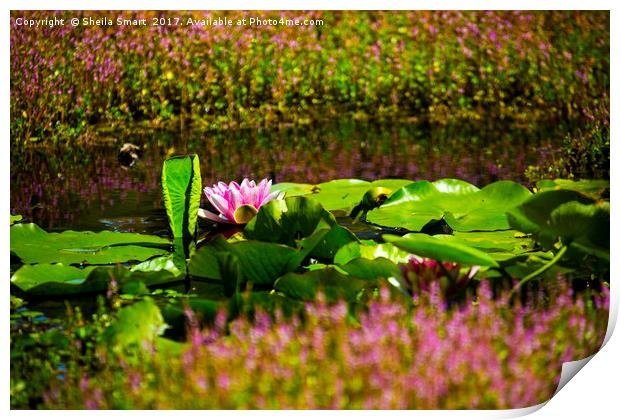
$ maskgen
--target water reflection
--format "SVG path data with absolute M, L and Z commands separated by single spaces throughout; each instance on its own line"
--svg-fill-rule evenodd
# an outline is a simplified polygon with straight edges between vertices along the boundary
M 519 130 L 426 126 L 403 123 L 376 124 L 343 121 L 319 124 L 306 129 L 286 128 L 271 130 L 251 130 L 184 136 L 169 133 L 139 134 L 92 146 L 47 146 L 21 151 L 11 150 L 11 211 L 52 230 L 68 229 L 113 230 L 166 234 L 166 219 L 161 200 L 160 187 L 161 166 L 166 156 L 193 151 L 200 156 L 203 181 L 205 185 L 221 180 L 270 177 L 277 182 L 285 181 L 315 183 L 337 178 L 357 178 L 369 180 L 391 177 L 432 180 L 449 177 L 461 178 L 480 186 L 501 179 L 511 179 L 525 184 L 524 171 L 528 165 L 543 164 L 565 135 L 557 129 Z M 129 169 L 122 168 L 117 159 L 119 148 L 128 141 L 144 147 L 143 156 L 135 166 Z

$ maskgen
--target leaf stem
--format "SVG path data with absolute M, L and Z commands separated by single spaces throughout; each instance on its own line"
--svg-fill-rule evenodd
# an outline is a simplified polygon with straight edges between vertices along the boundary
M 456 284 L 456 279 L 454 279 L 450 273 L 441 261 L 437 261 L 440 267 L 443 272 L 448 278 L 449 279 L 451 284 Z
M 516 292 L 526 283 L 532 279 L 542 274 L 554 265 L 561 259 L 568 249 L 568 245 L 563 245 L 553 259 L 546 264 L 535 271 L 531 273 L 522 279 L 512 290 L 508 298 L 511 299 Z

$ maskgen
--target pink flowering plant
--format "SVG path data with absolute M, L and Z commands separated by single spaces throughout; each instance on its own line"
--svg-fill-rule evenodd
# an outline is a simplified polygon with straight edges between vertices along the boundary
M 235 180 L 226 185 L 224 182 L 219 182 L 211 187 L 204 188 L 204 193 L 208 200 L 217 212 L 215 213 L 205 209 L 199 209 L 198 214 L 199 217 L 219 223 L 236 224 L 246 224 L 250 219 L 256 215 L 261 206 L 273 200 L 280 200 L 284 198 L 284 193 L 275 191 L 270 193 L 272 181 L 263 178 L 257 186 L 254 180 L 250 181 L 246 178 L 239 185 Z
M 226 333 L 226 313 L 220 313 L 213 327 L 201 331 L 194 323 L 186 349 L 177 358 L 161 353 L 132 364 L 112 360 L 96 375 L 90 376 L 82 369 L 75 370 L 46 394 L 45 407 L 57 409 L 73 408 L 106 409 L 122 408 L 145 409 L 499 409 L 526 407 L 541 403 L 551 398 L 558 383 L 563 362 L 586 357 L 598 349 L 605 334 L 609 304 L 609 290 L 604 287 L 600 293 L 573 296 L 563 279 L 558 279 L 560 285 L 549 292 L 546 305 L 532 303 L 509 305 L 506 293 L 493 299 L 488 283 L 483 284 L 476 299 L 461 307 L 448 308 L 436 284 L 416 295 L 416 306 L 405 305 L 383 288 L 353 323 L 346 302 L 328 304 L 321 298 L 306 305 L 303 319 L 284 317 L 279 310 L 271 316 L 263 310 L 257 311 L 252 319 L 243 317 L 230 324 Z

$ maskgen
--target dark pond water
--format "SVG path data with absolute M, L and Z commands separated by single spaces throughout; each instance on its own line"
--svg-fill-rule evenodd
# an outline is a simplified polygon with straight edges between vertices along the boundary
M 205 185 L 221 180 L 227 182 L 245 177 L 257 179 L 268 177 L 276 181 L 316 183 L 338 178 L 357 178 L 369 180 L 394 177 L 416 180 L 424 179 L 461 178 L 479 186 L 501 179 L 509 179 L 525 183 L 524 172 L 528 165 L 541 165 L 558 151 L 559 143 L 566 134 L 554 126 L 537 129 L 517 129 L 418 125 L 409 123 L 370 124 L 351 121 L 339 121 L 319 124 L 304 128 L 233 131 L 215 134 L 183 135 L 166 132 L 102 137 L 96 144 L 69 147 L 63 144 L 30 148 L 26 151 L 11 150 L 11 212 L 52 231 L 68 229 L 81 230 L 114 230 L 167 235 L 168 229 L 160 192 L 161 165 L 166 157 L 187 152 L 197 153 L 201 160 L 202 179 Z M 117 154 L 123 142 L 130 142 L 142 147 L 145 153 L 134 167 L 126 169 L 119 164 Z

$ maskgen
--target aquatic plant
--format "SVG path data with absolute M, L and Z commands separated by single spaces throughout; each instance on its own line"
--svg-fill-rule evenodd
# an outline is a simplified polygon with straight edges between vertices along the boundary
M 64 380 L 55 380 L 45 396 L 45 408 L 132 409 L 326 409 L 483 409 L 527 407 L 548 400 L 556 389 L 562 362 L 583 358 L 597 351 L 605 334 L 609 305 L 609 289 L 573 296 L 564 279 L 560 279 L 547 293 L 545 306 L 532 304 L 509 306 L 505 293 L 494 299 L 485 281 L 475 301 L 449 309 L 435 287 L 415 295 L 413 307 L 390 298 L 387 289 L 381 289 L 379 297 L 370 301 L 367 310 L 358 313 L 358 322 L 352 322 L 345 303 L 327 304 L 321 299 L 307 304 L 303 319 L 271 317 L 259 309 L 251 321 L 246 318 L 235 320 L 226 330 L 224 313 L 218 316 L 214 327 L 201 331 L 192 323 L 187 350 L 175 358 L 164 352 L 151 357 L 147 353 L 133 364 L 111 356 L 96 374 L 77 367 L 67 372 Z
M 285 193 L 276 191 L 270 192 L 272 181 L 264 178 L 257 186 L 254 180 L 250 181 L 246 178 L 239 184 L 233 180 L 229 185 L 219 182 L 211 187 L 204 188 L 204 193 L 208 200 L 219 213 L 217 214 L 205 209 L 199 209 L 198 216 L 213 221 L 220 223 L 237 224 L 245 224 L 256 215 L 261 206 L 273 200 L 282 200 Z
M 415 257 L 412 255 L 407 263 L 398 265 L 401 270 L 405 286 L 410 293 L 418 295 L 423 291 L 428 292 L 433 287 L 439 286 L 439 290 L 446 301 L 451 301 L 457 293 L 464 295 L 470 282 L 480 268 L 478 265 L 467 269 L 462 269 L 460 264 L 447 262 L 443 263 L 434 260 Z
M 53 390 L 48 395 L 49 406 L 86 407 L 226 407 L 372 407 L 403 408 L 454 407 L 451 393 L 464 396 L 457 407 L 508 407 L 539 402 L 552 388 L 549 375 L 533 369 L 528 362 L 547 368 L 596 348 L 603 323 L 599 309 L 608 310 L 610 204 L 604 197 L 609 181 L 544 180 L 534 194 L 515 182 L 497 181 L 480 189 L 460 179 L 444 179 L 433 181 L 340 179 L 318 184 L 281 183 L 272 189 L 269 180 L 215 185 L 205 191 L 221 217 L 240 224 L 239 209 L 248 207 L 247 223 L 228 239 L 221 234 L 198 240 L 198 216 L 202 184 L 198 155 L 167 158 L 162 169 L 161 185 L 172 241 L 158 236 L 115 232 L 47 232 L 17 216 L 11 218 L 12 291 L 22 297 L 58 302 L 67 297 L 96 293 L 107 298 L 110 313 L 91 338 L 85 330 L 19 334 L 28 314 L 37 319 L 40 313 L 23 307 L 15 308 L 15 367 L 24 365 L 25 371 L 14 375 L 15 400 L 24 405 L 29 391 L 23 389 L 29 375 L 50 383 L 56 365 L 62 364 L 67 396 Z M 168 400 L 178 393 L 173 383 L 163 396 L 116 395 L 128 378 L 190 375 L 203 369 L 208 370 L 207 389 L 215 383 L 227 393 L 209 393 L 207 400 L 191 391 L 181 393 L 200 402 Z M 357 208 L 360 221 L 378 211 L 392 235 L 376 223 L 374 239 L 362 239 L 334 214 L 351 215 Z M 590 331 L 578 328 L 578 339 L 561 336 L 546 319 L 561 323 L 567 311 L 572 318 L 560 331 L 565 334 L 586 318 L 593 323 Z M 38 353 L 47 344 L 54 347 L 41 375 L 23 353 Z M 197 294 L 185 292 L 181 301 L 177 291 L 162 298 L 153 288 L 170 287 L 183 278 Z M 296 369 L 308 360 L 294 352 L 300 349 L 305 354 L 320 352 L 310 363 L 311 369 L 336 370 L 316 380 L 318 374 Z M 342 383 L 344 396 L 335 400 L 323 392 L 341 377 L 353 379 L 353 384 Z M 104 364 L 86 362 L 80 347 L 86 338 Z M 516 397 L 508 395 L 504 383 L 516 390 L 524 376 L 534 391 Z M 205 353 L 210 357 L 190 370 L 172 355 L 181 355 L 181 360 Z M 238 351 L 261 341 L 264 334 L 266 341 L 259 359 Z M 433 354 L 446 355 L 449 349 L 463 350 L 463 366 L 450 358 L 433 360 Z M 185 336 L 184 322 L 190 323 L 189 342 L 175 342 L 161 335 L 167 325 L 178 340 Z M 274 331 L 291 327 L 290 338 L 272 348 Z M 588 283 L 572 306 L 568 293 L 584 277 Z M 264 365 L 266 371 L 243 370 L 238 359 Z M 448 331 L 461 326 L 466 342 L 452 340 Z M 249 371 L 246 383 L 242 373 L 221 373 L 223 367 Z M 560 342 L 537 344 L 551 334 Z M 348 357 L 360 348 L 374 355 L 368 361 L 366 353 Z M 539 337 L 538 321 L 540 313 L 545 334 Z M 266 381 L 267 390 L 253 388 L 256 382 Z M 200 333 L 199 326 L 216 326 L 215 330 Z M 480 342 L 469 355 L 468 341 Z M 278 364 L 262 363 L 268 353 Z M 508 354 L 516 354 L 520 360 L 511 363 Z M 347 346 L 345 339 L 357 344 L 356 350 Z M 242 388 L 229 389 L 229 379 Z M 514 335 L 523 325 L 525 337 Z M 417 357 L 429 359 L 418 366 Z M 97 387 L 89 397 L 90 383 Z M 434 394 L 419 390 L 429 386 Z M 556 273 L 567 273 L 569 282 Z

